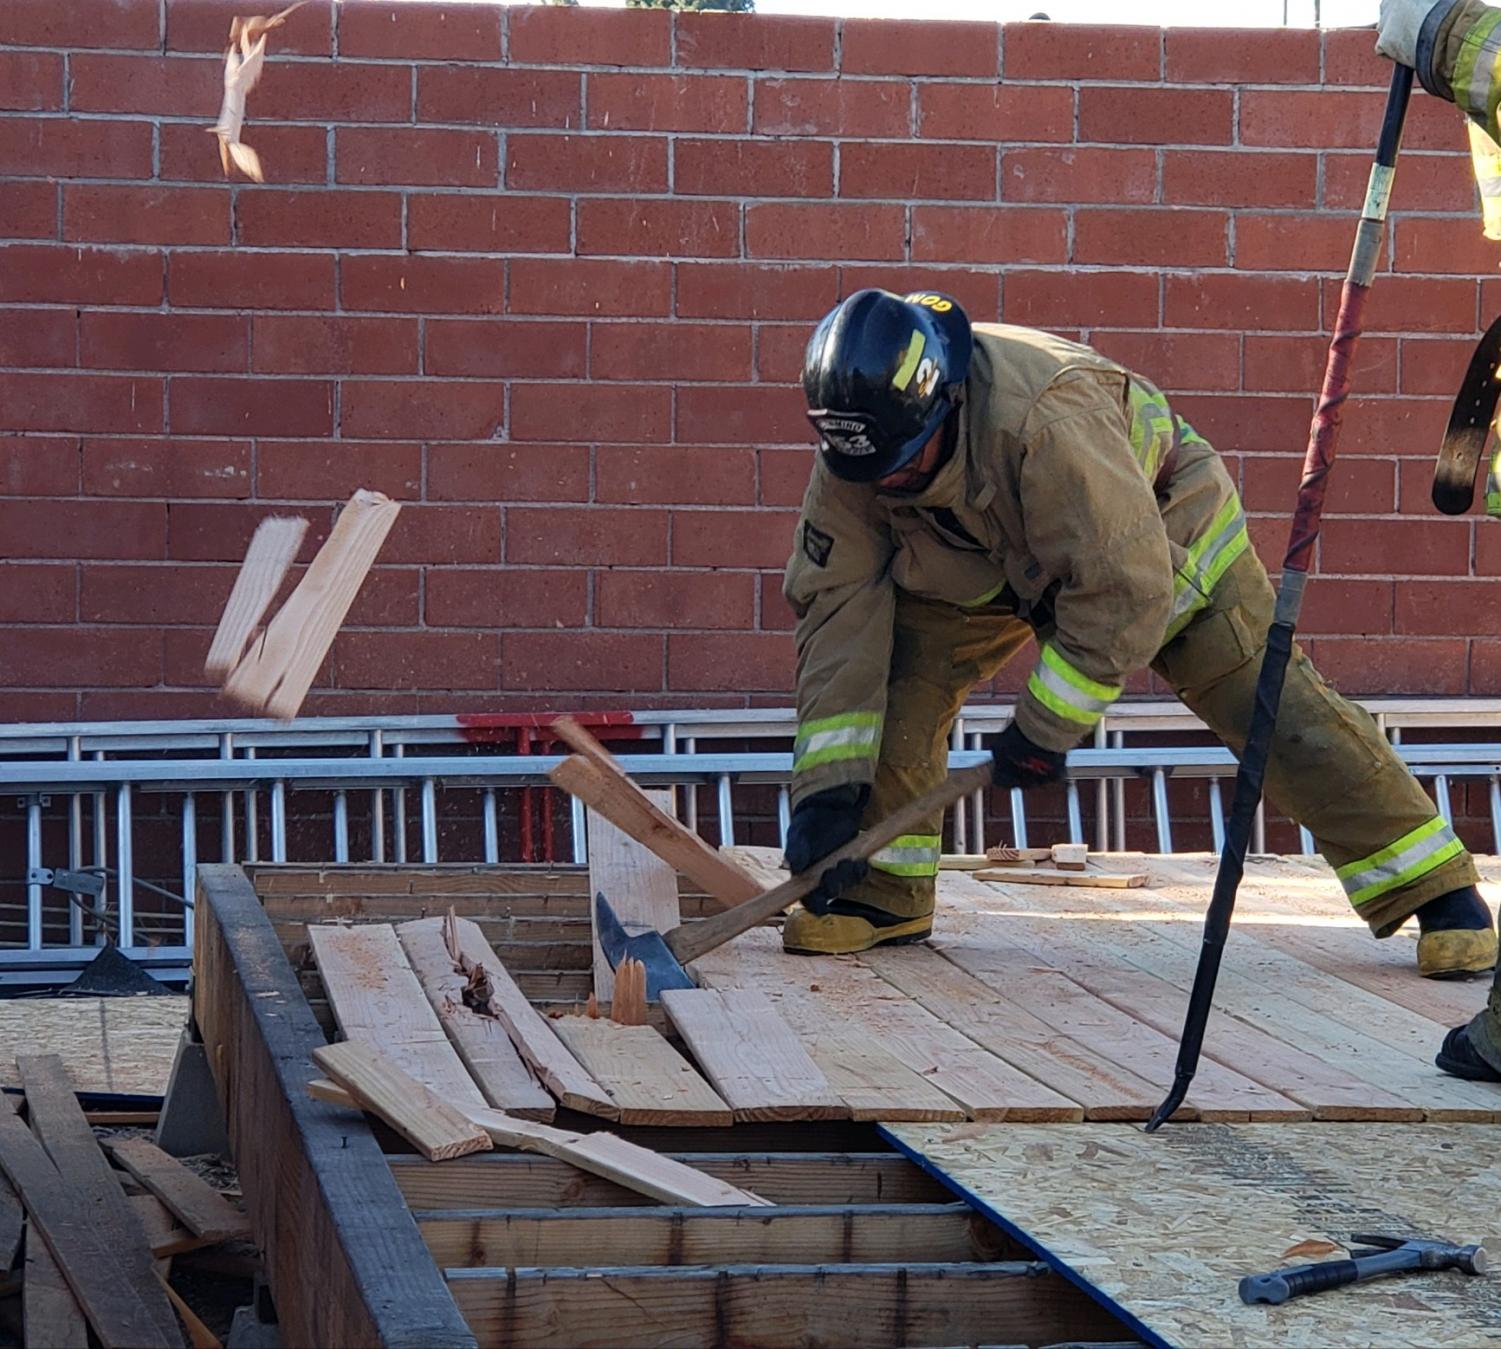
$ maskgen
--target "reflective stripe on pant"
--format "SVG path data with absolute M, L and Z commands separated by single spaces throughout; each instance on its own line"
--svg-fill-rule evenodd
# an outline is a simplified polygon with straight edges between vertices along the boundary
M 1287 671 L 1267 773 L 1266 794 L 1271 802 L 1311 831 L 1324 858 L 1339 872 L 1357 912 L 1378 935 L 1387 935 L 1426 901 L 1478 879 L 1472 861 L 1436 813 L 1434 804 L 1366 713 L 1331 690 L 1297 646 Z M 1152 667 L 1236 753 L 1243 746 L 1274 601 L 1273 591 L 1259 559 L 1247 551 L 1226 572 L 1207 605 L 1178 637 L 1163 647 Z

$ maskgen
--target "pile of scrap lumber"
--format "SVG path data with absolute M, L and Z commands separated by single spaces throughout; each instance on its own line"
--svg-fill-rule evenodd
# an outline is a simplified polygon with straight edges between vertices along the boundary
M 83 1346 L 93 1338 L 106 1349 L 192 1345 L 199 1349 L 219 1343 L 170 1282 L 174 1258 L 249 1236 L 249 1222 L 222 1192 L 141 1136 L 101 1141 L 81 1107 L 62 1059 L 56 1055 L 20 1056 L 15 1059 L 25 1097 L 7 1095 L 0 1107 L 0 1171 L 8 1182 L 0 1186 L 0 1261 L 7 1272 L 0 1300 L 19 1297 L 23 1339 L 28 1346 Z
M 1017 884 L 1065 885 L 1111 888 L 1138 888 L 1146 883 L 1146 873 L 1138 870 L 1114 870 L 1103 867 L 1090 856 L 1086 845 L 1069 843 L 1042 848 L 1016 847 L 994 847 L 979 855 L 963 854 L 945 855 L 941 860 L 941 869 L 973 872 L 978 880 Z

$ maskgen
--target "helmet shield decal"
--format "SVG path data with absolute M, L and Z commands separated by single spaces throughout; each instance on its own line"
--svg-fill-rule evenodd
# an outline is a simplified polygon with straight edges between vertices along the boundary
M 809 420 L 818 432 L 825 449 L 830 452 L 854 458 L 876 455 L 882 451 L 874 419 L 866 414 L 841 412 L 820 409 L 808 412 Z

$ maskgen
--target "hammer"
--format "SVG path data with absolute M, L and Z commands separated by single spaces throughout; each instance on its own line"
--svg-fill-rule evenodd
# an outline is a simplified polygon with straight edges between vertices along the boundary
M 1458 1269 L 1470 1275 L 1485 1274 L 1487 1266 L 1486 1250 L 1480 1245 L 1460 1246 L 1432 1240 L 1359 1234 L 1352 1236 L 1351 1258 L 1315 1263 L 1243 1278 L 1238 1285 L 1242 1302 L 1279 1305 L 1295 1297 L 1356 1283 L 1380 1276 L 1412 1270 L 1435 1270 Z

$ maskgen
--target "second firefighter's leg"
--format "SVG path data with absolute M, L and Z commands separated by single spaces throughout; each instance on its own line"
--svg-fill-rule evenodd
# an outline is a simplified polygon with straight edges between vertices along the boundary
M 1031 629 L 1009 612 L 989 607 L 970 609 L 919 599 L 899 592 L 884 727 L 874 782 L 861 826 L 870 828 L 919 795 L 939 785 L 947 774 L 948 739 L 954 719 L 973 685 L 988 679 L 1031 638 Z M 942 812 L 874 855 L 867 878 L 853 892 L 831 904 L 827 913 L 817 916 L 798 905 L 784 926 L 784 946 L 790 950 L 827 953 L 863 950 L 877 944 L 918 940 L 930 933 L 941 844 Z
M 1267 771 L 1267 797 L 1312 833 L 1321 852 L 1334 867 L 1355 910 L 1379 937 L 1389 935 L 1416 912 L 1425 931 L 1418 948 L 1420 970 L 1430 976 L 1455 977 L 1487 970 L 1496 962 L 1496 939 L 1489 912 L 1473 888 L 1478 878 L 1468 853 L 1367 713 L 1331 690 L 1297 646 L 1287 670 Z M 1206 609 L 1161 651 L 1153 667 L 1238 755 L 1244 744 L 1275 597 L 1261 563 L 1248 551 L 1225 574 Z

